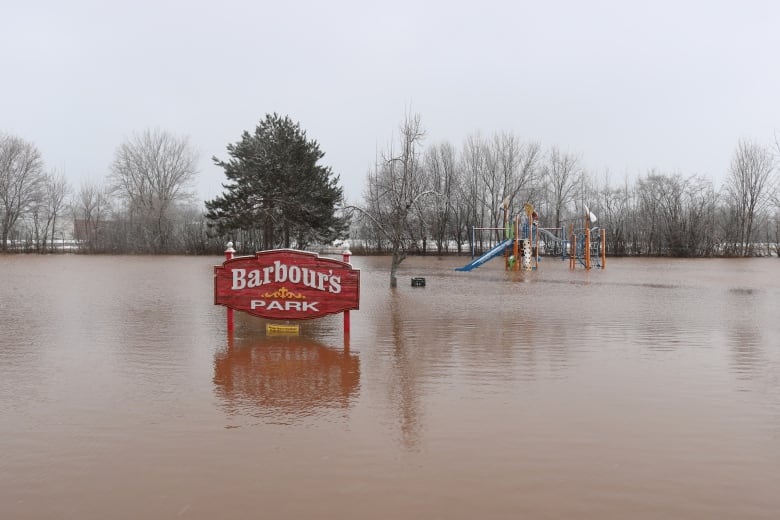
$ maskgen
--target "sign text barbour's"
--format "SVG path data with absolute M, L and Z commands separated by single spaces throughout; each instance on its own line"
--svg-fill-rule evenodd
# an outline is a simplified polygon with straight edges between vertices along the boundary
M 246 312 L 253 315 L 270 319 L 309 319 L 359 308 L 359 270 L 353 269 L 350 264 L 333 259 L 321 257 L 314 253 L 287 249 L 258 252 L 253 256 L 231 258 L 215 268 L 215 304 Z

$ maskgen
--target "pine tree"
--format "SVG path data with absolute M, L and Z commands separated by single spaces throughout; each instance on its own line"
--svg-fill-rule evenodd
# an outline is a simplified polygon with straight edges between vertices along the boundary
M 316 141 L 309 140 L 299 124 L 275 114 L 268 114 L 257 126 L 253 134 L 244 131 L 239 142 L 226 146 L 231 160 L 223 161 L 213 157 L 214 162 L 223 169 L 227 178 L 223 195 L 205 203 L 210 224 L 218 233 L 235 237 L 242 236 L 245 246 L 266 249 L 292 246 L 302 249 L 313 243 L 328 243 L 338 238 L 343 238 L 348 226 L 347 219 L 337 215 L 337 207 L 343 200 L 343 191 L 339 184 L 339 176 L 333 174 L 331 168 L 317 164 L 324 155 Z

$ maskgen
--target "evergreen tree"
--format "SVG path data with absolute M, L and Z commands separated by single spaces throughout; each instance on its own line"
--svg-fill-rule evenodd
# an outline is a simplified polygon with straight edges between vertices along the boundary
M 239 142 L 226 146 L 231 160 L 223 161 L 213 157 L 214 163 L 224 169 L 228 182 L 223 185 L 225 192 L 214 200 L 206 201 L 207 214 L 210 224 L 218 233 L 238 238 L 248 247 L 267 249 L 294 246 L 302 250 L 312 243 L 328 243 L 338 238 L 343 238 L 348 227 L 347 218 L 337 215 L 337 207 L 343 200 L 343 189 L 338 185 L 339 177 L 333 174 L 330 168 L 317 164 L 324 155 L 316 141 L 309 140 L 299 124 L 275 114 L 268 114 L 257 126 L 253 134 L 244 131 Z

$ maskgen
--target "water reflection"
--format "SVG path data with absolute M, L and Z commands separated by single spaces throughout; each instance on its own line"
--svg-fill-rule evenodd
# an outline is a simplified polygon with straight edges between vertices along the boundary
M 760 318 L 763 301 L 761 291 L 748 287 L 729 288 L 728 304 L 724 306 L 724 317 L 726 325 L 727 337 L 732 356 L 731 361 L 732 371 L 740 382 L 747 383 L 754 379 L 759 380 L 763 377 L 763 370 L 767 365 L 767 359 L 763 349 L 764 341 Z
M 342 347 L 331 347 L 309 337 L 301 336 L 263 336 L 255 335 L 244 338 L 229 338 L 225 349 L 216 353 L 214 361 L 214 381 L 216 393 L 224 410 L 231 416 L 263 417 L 281 423 L 289 424 L 313 415 L 321 415 L 330 411 L 347 409 L 356 399 L 359 393 L 360 371 L 359 357 L 349 351 L 348 345 Z
M 417 364 L 410 353 L 403 327 L 400 298 L 398 292 L 394 291 L 392 295 L 390 305 L 391 333 L 394 345 L 393 352 L 395 377 L 390 389 L 394 397 L 390 397 L 396 404 L 399 421 L 402 443 L 408 450 L 418 446 L 422 429 L 420 418 L 421 399 L 418 383 Z M 424 345 L 416 345 L 420 347 Z

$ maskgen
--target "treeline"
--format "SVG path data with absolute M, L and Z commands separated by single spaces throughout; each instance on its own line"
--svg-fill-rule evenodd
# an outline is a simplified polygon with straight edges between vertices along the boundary
M 780 237 L 780 211 L 777 162 L 780 146 L 768 147 L 746 140 L 737 143 L 724 185 L 716 189 L 711 180 L 701 176 L 670 172 L 651 171 L 635 180 L 619 180 L 585 171 L 581 157 L 553 146 L 549 150 L 506 131 L 487 137 L 474 133 L 458 148 L 446 142 L 425 147 L 418 115 L 404 121 L 397 142 L 384 151 L 367 177 L 362 206 L 352 227 L 353 249 L 398 254 L 401 259 L 408 253 L 423 254 L 465 253 L 475 246 L 478 251 L 500 239 L 500 232 L 478 231 L 472 235 L 472 228 L 502 228 L 505 202 L 510 215 L 519 214 L 526 203 L 532 204 L 540 216 L 540 225 L 559 235 L 573 225 L 581 227 L 586 207 L 598 217 L 597 225 L 606 229 L 608 255 L 659 255 L 680 257 L 717 256 L 743 256 L 777 254 Z M 397 223 L 404 222 L 400 232 Z
M 16 136 L 0 135 L 0 251 L 5 252 L 31 252 L 44 253 L 64 250 L 91 253 L 177 253 L 200 254 L 224 251 L 225 241 L 210 234 L 204 212 L 193 196 L 192 186 L 196 175 L 197 154 L 187 139 L 159 130 L 148 130 L 132 137 L 118 146 L 106 177 L 98 181 L 87 181 L 74 189 L 62 174 L 46 170 L 41 154 L 35 145 Z
M 244 132 L 240 140 L 227 146 L 229 160 L 214 160 L 226 173 L 225 193 L 204 205 L 194 199 L 197 153 L 186 138 L 155 129 L 136 134 L 118 146 L 104 179 L 71 186 L 60 172 L 47 171 L 38 148 L 18 137 L 0 134 L 0 250 L 44 253 L 65 248 L 91 253 L 221 253 L 230 239 L 244 252 L 277 247 L 314 247 L 342 237 L 349 221 L 352 252 L 379 252 L 393 255 L 391 277 L 406 254 L 461 254 L 499 241 L 502 231 L 471 232 L 473 228 L 502 228 L 505 214 L 519 214 L 527 203 L 540 214 L 540 225 L 560 235 L 572 225 L 580 226 L 586 207 L 598 216 L 597 225 L 607 230 L 607 252 L 611 255 L 738 256 L 777 254 L 780 240 L 780 204 L 778 194 L 780 142 L 768 147 L 745 139 L 737 143 L 722 186 L 717 187 L 706 177 L 675 172 L 650 171 L 636 179 L 620 179 L 587 171 L 580 155 L 523 139 L 510 132 L 469 136 L 459 148 L 447 141 L 425 146 L 426 137 L 419 115 L 406 116 L 396 142 L 378 153 L 376 164 L 367 174 L 362 203 L 344 207 L 338 176 L 318 162 L 325 153 L 290 119 L 273 114 L 262 120 L 253 133 Z
M 57 231 L 63 228 L 62 220 L 66 209 L 69 186 L 65 178 L 58 173 L 45 171 L 41 154 L 35 146 L 17 137 L 0 134 L 0 251 L 6 252 L 10 249 L 30 248 L 42 252 L 54 247 Z
M 238 142 L 227 145 L 229 160 L 212 159 L 226 173 L 223 195 L 204 204 L 196 201 L 193 190 L 198 156 L 187 138 L 158 130 L 147 130 L 133 136 L 118 146 L 105 178 L 99 181 L 86 181 L 74 190 L 62 175 L 46 172 L 41 155 L 35 145 L 14 136 L 3 136 L 0 140 L 0 215 L 2 219 L 2 252 L 45 252 L 68 251 L 88 253 L 217 254 L 224 252 L 228 240 L 242 253 L 282 247 L 306 249 L 347 237 L 348 217 L 337 209 L 344 204 L 338 175 L 318 163 L 324 154 L 299 125 L 288 118 L 269 114 L 258 125 L 253 133 L 244 132 Z

